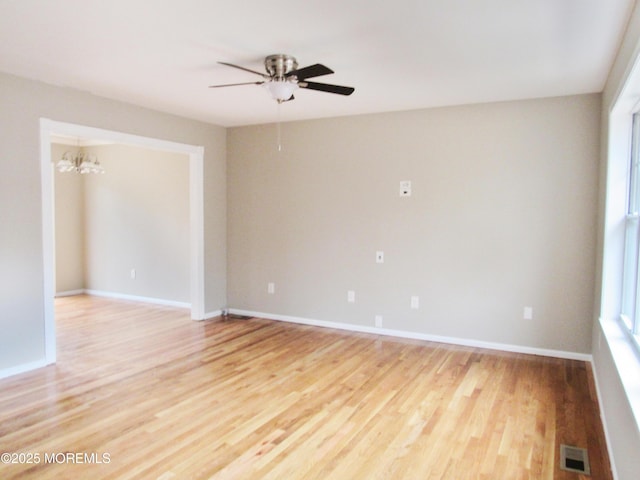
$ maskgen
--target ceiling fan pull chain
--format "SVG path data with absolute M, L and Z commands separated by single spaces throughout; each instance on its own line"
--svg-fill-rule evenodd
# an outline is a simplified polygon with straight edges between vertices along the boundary
M 279 101 L 277 104 L 277 139 L 278 149 L 279 153 L 282 149 L 281 140 L 281 104 Z

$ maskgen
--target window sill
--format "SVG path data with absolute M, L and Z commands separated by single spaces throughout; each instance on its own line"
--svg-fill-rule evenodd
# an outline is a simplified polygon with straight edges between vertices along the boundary
M 636 426 L 640 432 L 640 355 L 638 351 L 636 342 L 631 337 L 631 336 L 624 328 L 621 321 L 600 318 L 600 323 L 610 350 L 612 357 L 619 375 L 633 415 L 636 422 Z

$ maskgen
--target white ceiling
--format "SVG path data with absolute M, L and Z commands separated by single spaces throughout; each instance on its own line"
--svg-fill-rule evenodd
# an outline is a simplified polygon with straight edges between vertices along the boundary
M 337 73 L 313 80 L 356 87 L 355 93 L 349 97 L 307 90 L 296 92 L 296 100 L 281 105 L 280 119 L 284 121 L 461 104 L 601 92 L 635 1 L 629 0 L 305 0 L 0 0 L 0 71 L 22 76 L 220 125 L 234 126 L 278 121 L 278 106 L 263 88 L 253 85 L 209 90 L 211 84 L 259 81 L 259 76 L 217 64 L 219 60 L 263 71 L 262 60 L 267 54 L 284 53 L 296 56 L 300 67 L 321 62 Z

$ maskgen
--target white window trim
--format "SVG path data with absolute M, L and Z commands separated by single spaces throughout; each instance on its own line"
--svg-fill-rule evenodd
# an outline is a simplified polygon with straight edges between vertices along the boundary
M 637 338 L 633 336 L 625 324 L 621 314 L 625 233 L 628 208 L 628 175 L 631 152 L 632 124 L 633 113 L 640 110 L 640 49 L 636 60 L 629 70 L 623 85 L 612 103 L 611 109 L 608 113 L 607 150 L 606 194 L 604 216 L 603 263 L 600 318 L 599 324 L 603 335 L 598 334 L 598 346 L 604 338 L 610 352 L 632 412 L 637 427 L 640 431 L 640 351 Z

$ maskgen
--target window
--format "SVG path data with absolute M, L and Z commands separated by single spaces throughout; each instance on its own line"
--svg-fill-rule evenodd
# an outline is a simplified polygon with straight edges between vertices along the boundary
M 625 225 L 625 241 L 624 256 L 622 301 L 621 316 L 623 322 L 635 340 L 636 345 L 640 346 L 640 270 L 639 266 L 640 258 L 640 122 L 640 113 L 635 113 L 633 117 L 632 128 L 632 141 L 628 175 L 628 195 Z

